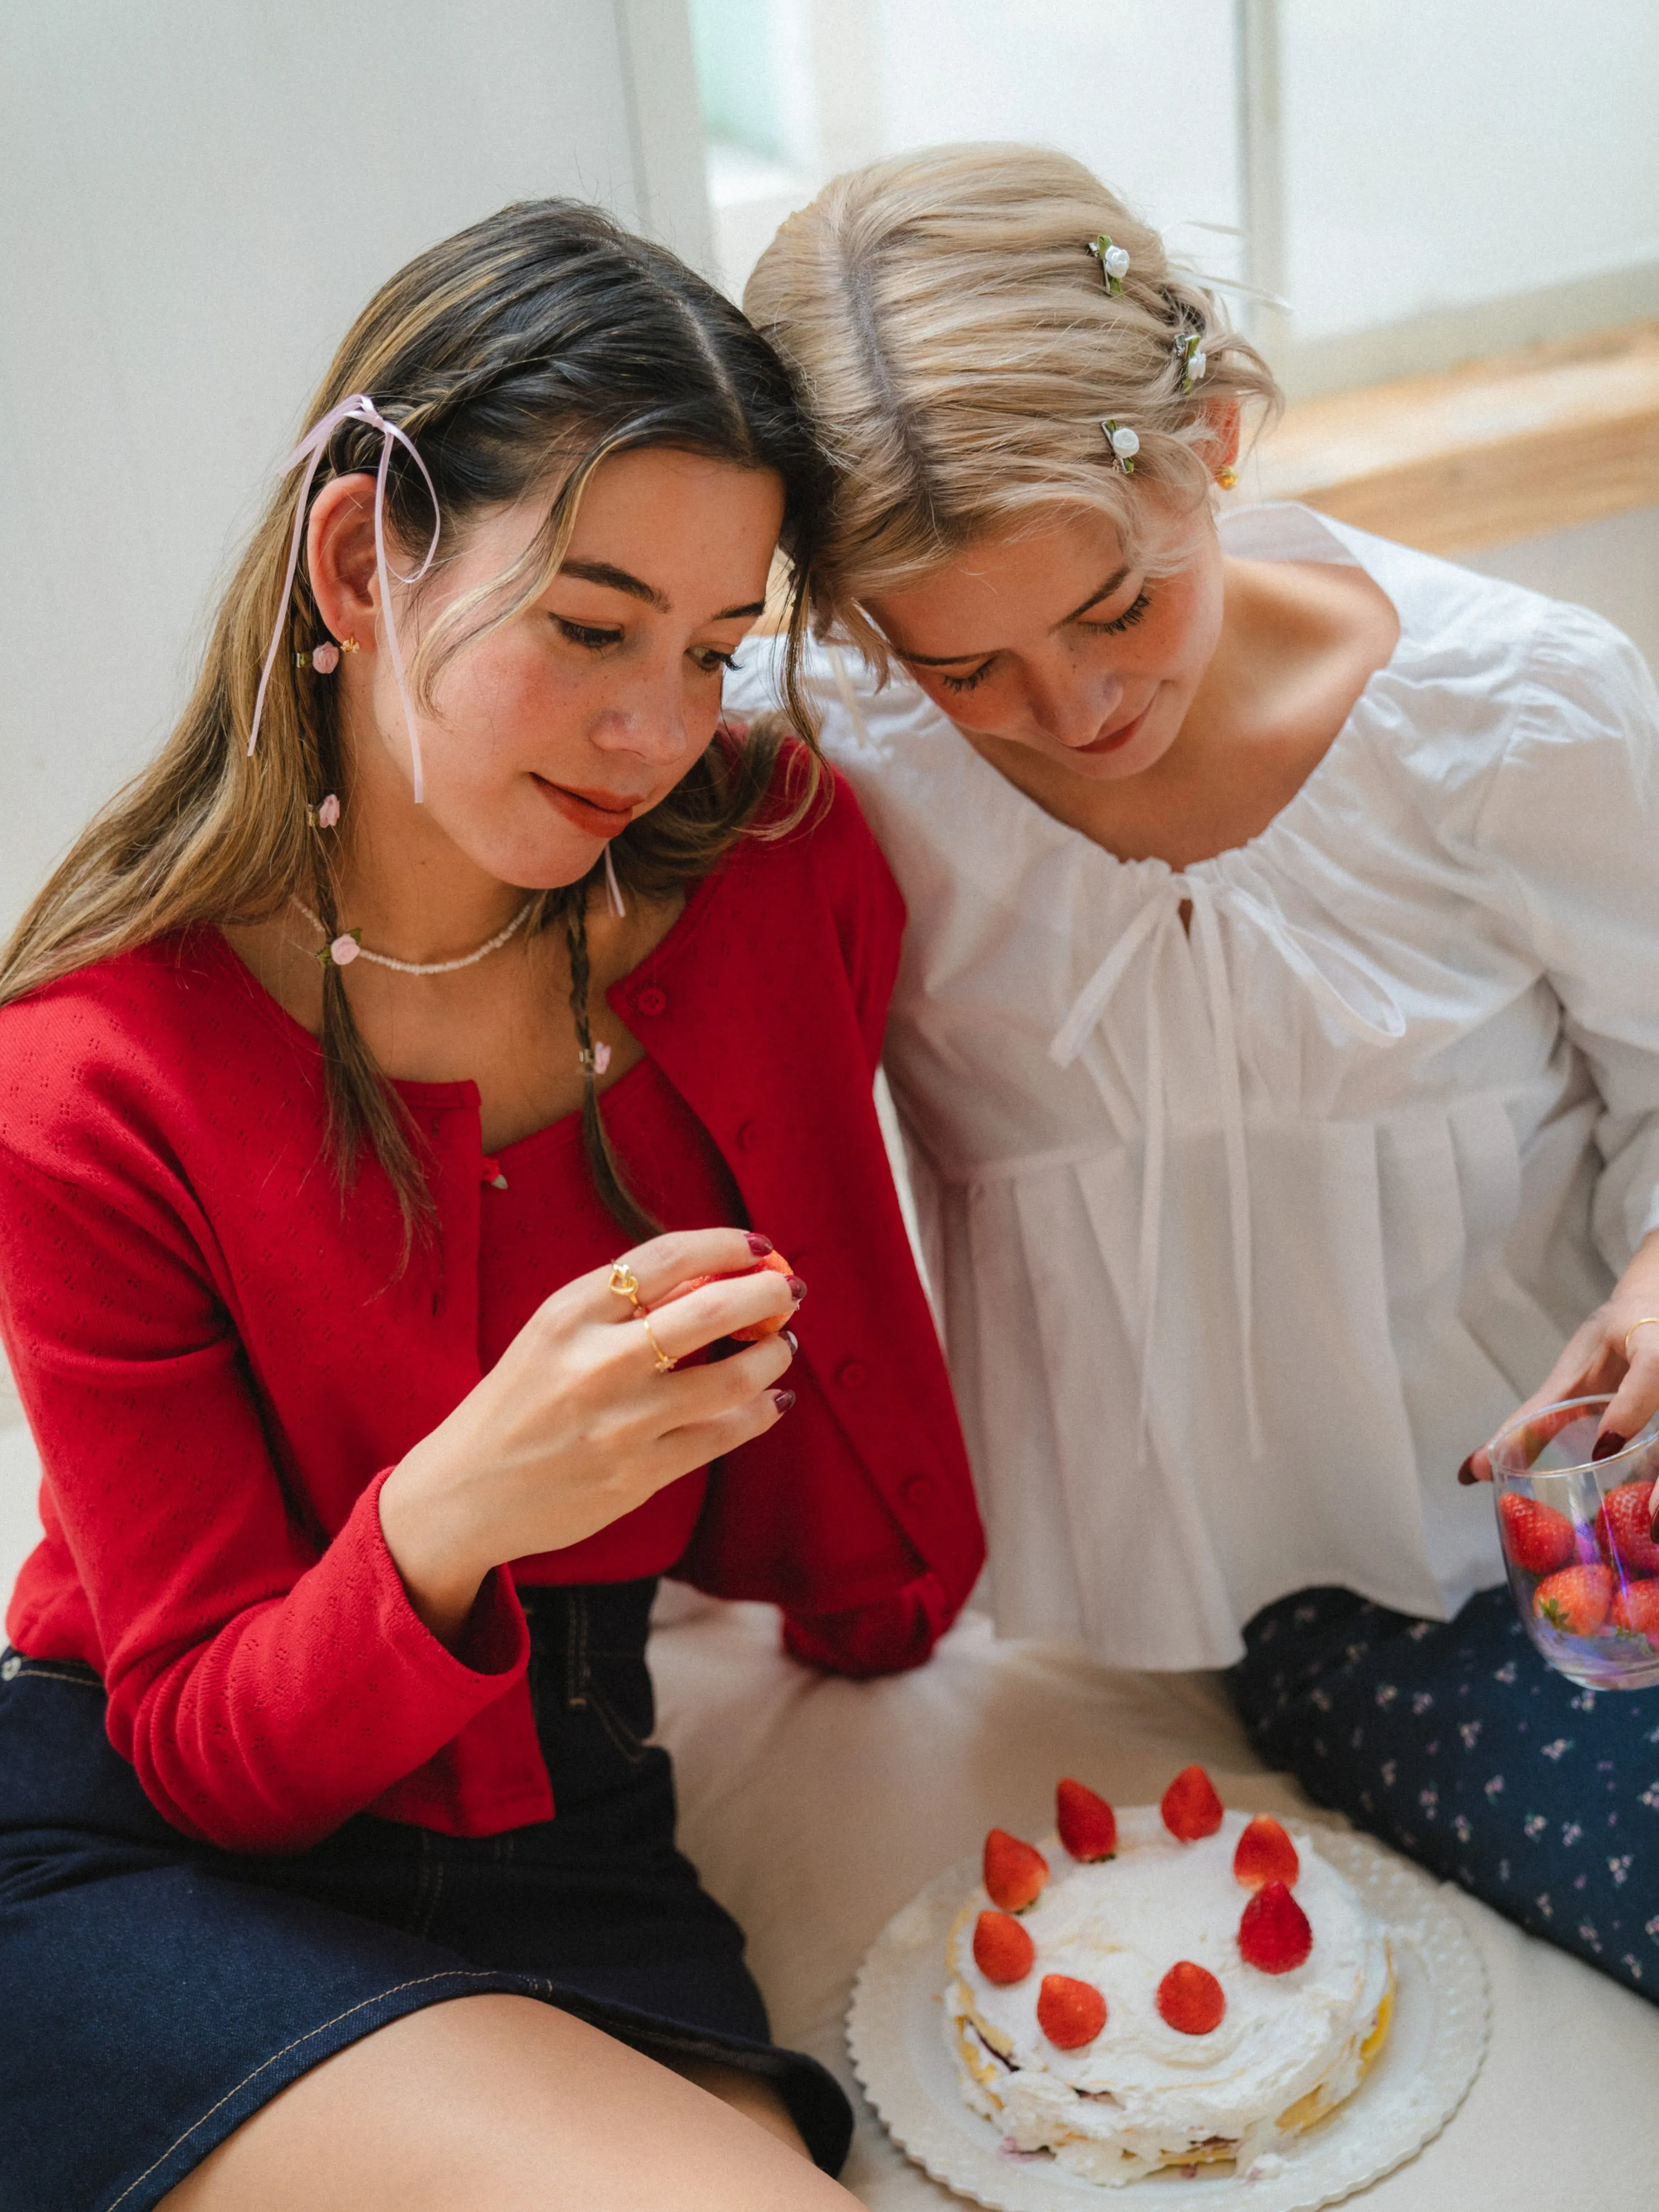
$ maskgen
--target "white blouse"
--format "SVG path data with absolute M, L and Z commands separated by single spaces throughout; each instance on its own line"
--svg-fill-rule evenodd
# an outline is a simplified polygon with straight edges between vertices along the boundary
M 1441 1618 L 1502 1574 L 1489 1493 L 1456 1486 L 1457 1465 L 1536 1384 L 1659 1216 L 1659 701 L 1636 649 L 1599 617 L 1283 505 L 1229 516 L 1223 546 L 1236 556 L 1357 563 L 1393 600 L 1401 636 L 1317 768 L 1261 836 L 1177 873 L 1161 860 L 1121 861 L 1044 811 L 989 767 L 909 680 L 879 687 L 851 650 L 815 647 L 809 672 L 830 756 L 851 780 L 903 890 L 910 921 L 885 1050 L 990 1541 L 992 1605 L 1001 1633 L 1079 1636 L 1107 1664 L 1170 1668 L 1224 1665 L 1241 1655 L 1240 1626 L 1263 1604 L 1304 1586 L 1338 1583 L 1398 1609 Z M 772 664 L 765 655 L 727 687 L 734 708 L 772 703 Z

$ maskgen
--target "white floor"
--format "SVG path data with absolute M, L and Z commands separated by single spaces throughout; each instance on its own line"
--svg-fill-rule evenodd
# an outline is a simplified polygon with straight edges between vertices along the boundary
M 1293 1818 L 1309 1810 L 1292 1782 L 1261 1771 L 1213 1677 L 1116 1674 L 1059 1647 L 995 1641 L 983 1619 L 964 1615 L 927 1668 L 862 1684 L 815 1675 L 782 1656 L 768 1608 L 691 1603 L 652 1640 L 663 1736 L 676 1757 L 683 1846 L 750 1936 L 749 1954 L 781 2040 L 815 2053 L 852 2087 L 842 2028 L 855 1967 L 886 1920 L 941 1869 L 975 1851 L 994 1822 L 1033 1836 L 1049 1827 L 1055 1779 L 1075 1773 L 1121 1804 L 1151 1802 L 1189 1759 L 1204 1762 L 1227 1803 Z M 1354 2200 L 1358 2212 L 1652 2212 L 1659 2204 L 1659 2008 L 1455 1891 L 1447 1892 L 1485 1963 L 1492 2002 L 1489 2054 L 1461 2111 L 1418 2156 Z M 855 2094 L 860 2119 L 845 2181 L 872 2212 L 947 2212 L 958 2200 L 907 2164 Z
M 684 1846 L 750 1935 L 750 1956 L 781 2040 L 821 2057 L 853 2092 L 860 2122 L 845 2181 L 872 2212 L 948 2212 L 957 2200 L 905 2161 L 858 2094 L 845 2059 L 842 2024 L 856 1965 L 885 1919 L 939 1869 L 973 1850 L 992 1822 L 1040 1833 L 1056 1776 L 1077 1771 L 1121 1803 L 1152 1801 L 1182 1764 L 1202 1759 L 1228 1802 L 1293 1816 L 1306 1809 L 1293 1784 L 1261 1771 L 1212 1678 L 1113 1674 L 1066 1650 L 996 1641 L 981 1617 L 965 1615 L 926 1668 L 861 1685 L 814 1674 L 781 1656 L 771 1610 L 671 1594 L 652 1644 L 664 1737 L 676 1756 Z M 1490 2052 L 1465 2104 L 1436 2142 L 1358 2200 L 1370 2212 L 1504 2212 L 1523 2205 L 1572 2212 L 1659 2207 L 1659 2009 L 1461 1896 L 1455 1905 L 1485 1962 L 1493 2001 Z M 7 1585 L 33 1536 L 35 1461 L 26 1428 L 0 1426 L 0 1583 Z

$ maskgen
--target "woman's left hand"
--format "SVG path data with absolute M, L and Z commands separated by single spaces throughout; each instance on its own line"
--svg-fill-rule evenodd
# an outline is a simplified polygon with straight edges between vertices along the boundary
M 1547 1405 L 1584 1396 L 1611 1393 L 1611 1401 L 1602 1417 L 1592 1456 L 1599 1460 L 1611 1456 L 1638 1434 L 1659 1407 L 1659 1232 L 1647 1237 L 1608 1298 L 1576 1330 L 1539 1389 L 1516 1411 L 1516 1419 Z M 1459 1481 L 1470 1483 L 1491 1480 L 1490 1452 L 1483 1444 L 1459 1468 Z

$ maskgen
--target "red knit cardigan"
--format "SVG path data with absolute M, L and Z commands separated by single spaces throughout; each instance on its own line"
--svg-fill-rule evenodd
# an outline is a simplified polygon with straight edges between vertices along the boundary
M 482 1155 L 478 1093 L 471 1083 L 399 1085 L 427 1143 L 440 1235 L 400 1273 L 401 1228 L 390 1183 L 371 1160 L 343 1196 L 325 1163 L 319 1047 L 258 986 L 216 932 L 196 931 L 88 968 L 0 1012 L 0 1325 L 43 1462 L 43 1541 L 22 1569 L 6 1626 L 22 1652 L 89 1661 L 107 1684 L 109 1736 L 172 1824 L 232 1850 L 300 1850 L 360 1810 L 457 1834 L 488 1834 L 554 1813 L 526 1683 L 528 1635 L 508 1571 L 491 1577 L 462 1656 L 434 1640 L 413 1613 L 379 1528 L 380 1480 L 479 1380 L 477 1267 Z M 776 1601 L 798 1656 L 855 1674 L 921 1662 L 973 1584 L 983 1546 L 948 1381 L 890 1178 L 870 1090 L 903 926 L 901 898 L 848 791 L 838 786 L 826 815 L 779 842 L 743 842 L 698 888 L 659 948 L 610 999 L 702 1124 L 732 1171 L 748 1214 L 811 1280 L 789 1418 L 719 1466 L 680 1575 L 714 1595 Z

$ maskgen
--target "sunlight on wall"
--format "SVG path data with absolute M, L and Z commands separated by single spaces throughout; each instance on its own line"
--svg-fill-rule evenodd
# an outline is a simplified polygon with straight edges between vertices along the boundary
M 1659 260 L 1659 139 L 1653 112 L 1659 78 L 1659 9 L 1626 0 L 1394 0 L 1363 9 L 1319 0 L 1282 0 L 1281 33 L 1287 222 L 1286 285 L 1303 335 L 1320 336 L 1550 288 Z
M 1003 0 L 693 0 L 723 281 L 736 294 L 775 223 L 840 169 L 927 143 L 980 137 L 1038 141 L 1075 153 L 1167 232 L 1176 250 L 1218 276 L 1249 272 L 1289 303 L 1258 328 L 1293 394 L 1371 382 L 1549 337 L 1572 337 L 1659 307 L 1659 9 L 1643 0 L 1029 0 L 1016 11 Z M 1241 243 L 1201 224 L 1243 228 Z

